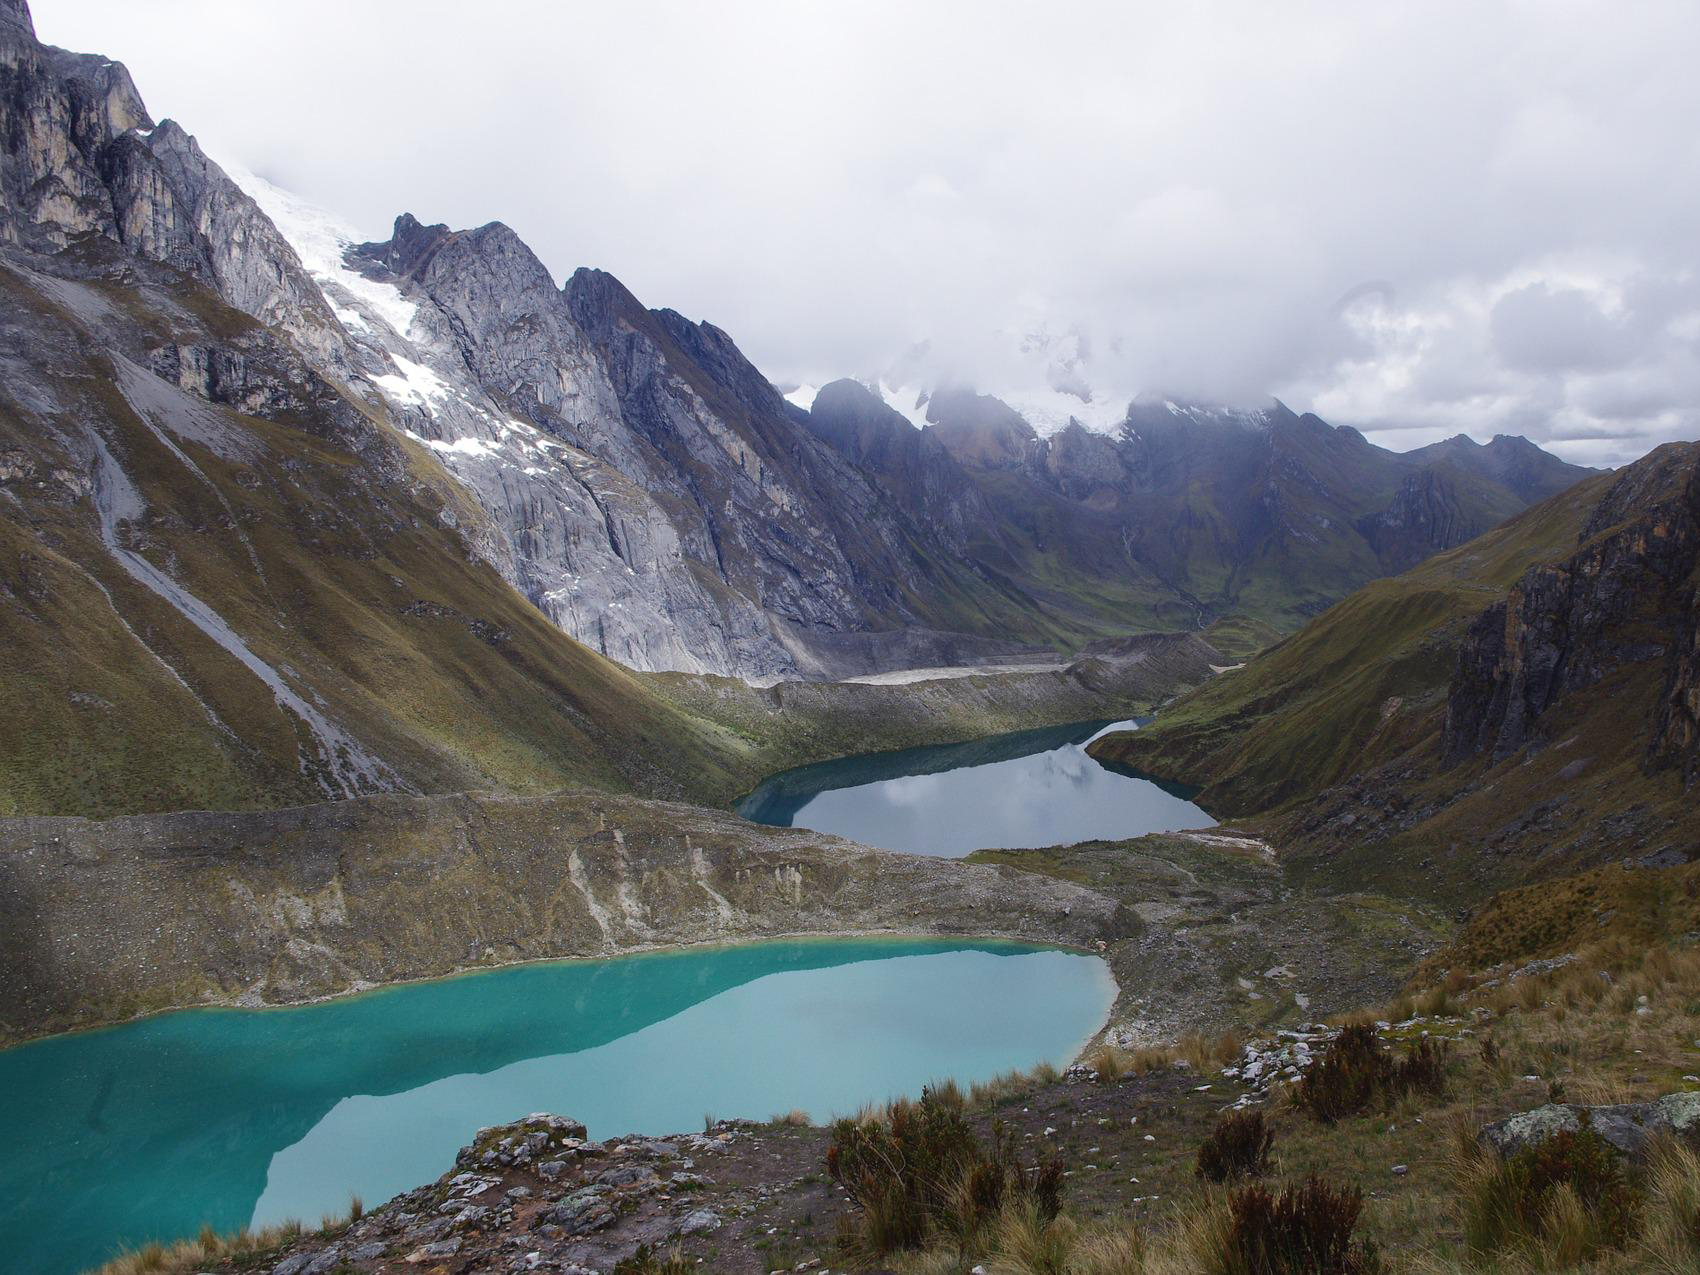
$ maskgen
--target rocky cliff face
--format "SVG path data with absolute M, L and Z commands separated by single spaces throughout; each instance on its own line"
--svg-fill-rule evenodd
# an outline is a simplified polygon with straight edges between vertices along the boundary
M 628 426 L 610 372 L 541 262 L 504 225 L 456 234 L 403 216 L 388 243 L 364 245 L 346 259 L 367 273 L 350 273 L 338 296 L 360 320 L 353 326 L 356 341 L 395 362 L 399 373 L 376 381 L 402 423 L 462 482 L 487 514 L 486 552 L 505 575 L 562 629 L 630 667 L 777 676 L 791 671 L 791 662 L 770 632 L 758 600 L 741 593 L 716 569 L 713 537 L 682 517 L 690 498 L 665 484 L 666 467 Z
M 1473 499 L 1478 494 L 1467 489 L 1468 476 L 1456 473 L 1447 464 L 1424 468 L 1404 479 L 1390 504 L 1380 512 L 1360 519 L 1356 526 L 1382 563 L 1394 571 L 1403 571 L 1435 554 L 1469 541 L 1516 510 L 1513 501 L 1495 501 L 1491 494 Z
M 1650 750 L 1654 765 L 1673 764 L 1681 766 L 1685 787 L 1691 788 L 1700 777 L 1700 589 L 1690 589 L 1686 615 L 1679 613 L 1676 638 L 1672 650 L 1671 670 L 1662 699 L 1655 737 Z
M 1488 444 L 1479 444 L 1466 436 L 1460 435 L 1406 454 L 1409 458 L 1421 464 L 1445 460 L 1462 470 L 1488 477 L 1526 502 L 1533 503 L 1557 494 L 1577 482 L 1577 467 L 1569 465 L 1522 437 L 1497 434 Z
M 980 483 L 1000 521 L 998 568 L 1022 583 L 1086 577 L 1131 609 L 1199 626 L 1232 614 L 1249 616 L 1288 630 L 1365 583 L 1470 540 L 1537 499 L 1586 475 L 1521 440 L 1500 439 L 1485 448 L 1463 439 L 1401 455 L 1372 445 L 1361 434 L 1276 405 L 1259 413 L 1146 401 L 1133 404 L 1119 433 L 1105 435 L 1073 422 L 1043 439 L 998 400 L 953 391 L 932 396 L 927 409 L 939 439 L 961 467 Z M 1076 616 L 1089 608 L 1037 583 L 1030 591 L 1046 605 Z
M 0 30 L 0 242 L 49 253 L 92 235 L 188 275 L 289 341 L 316 373 L 358 403 L 356 447 L 376 458 L 381 427 L 394 425 L 462 488 L 448 515 L 467 544 L 562 630 L 634 669 L 729 673 L 761 680 L 874 673 L 899 654 L 933 664 L 980 643 L 1074 647 L 1097 636 L 1206 623 L 1236 609 L 1286 627 L 1369 578 L 1445 545 L 1522 503 L 1490 476 L 1496 497 L 1461 490 L 1443 512 L 1420 489 L 1398 495 L 1412 469 L 1354 435 L 1284 410 L 1249 414 L 1150 405 L 1134 410 L 1117 439 L 1071 425 L 1043 440 L 1005 403 L 960 391 L 931 395 L 919 433 L 841 384 L 822 394 L 815 418 L 788 405 L 721 330 L 642 305 L 609 274 L 582 269 L 564 287 L 505 225 L 456 232 L 402 215 L 389 241 L 368 244 L 255 176 L 224 173 L 175 122 L 153 123 L 122 65 L 39 45 L 21 0 L 9 0 Z M 1520 490 L 1556 479 L 1540 452 L 1499 440 L 1450 462 L 1492 471 Z M 231 393 L 234 365 L 210 347 L 159 357 L 191 394 Z M 1368 540 L 1352 528 L 1378 518 Z
M 74 55 L 37 42 L 28 7 L 22 0 L 8 0 L 0 14 L 0 126 L 7 143 L 0 164 L 0 186 L 5 206 L 0 215 L 0 235 L 10 242 L 62 248 L 71 236 L 84 232 L 117 236 L 119 217 L 102 167 L 114 142 L 134 130 L 149 130 L 153 124 L 125 68 L 101 57 Z
M 1695 687 L 1693 671 L 1694 583 L 1700 560 L 1700 471 L 1692 448 L 1671 445 L 1628 472 L 1604 498 L 1583 529 L 1581 548 L 1567 560 L 1530 569 L 1504 599 L 1479 615 L 1463 642 L 1448 696 L 1444 753 L 1450 762 L 1481 751 L 1503 759 L 1537 738 L 1539 718 L 1563 697 L 1592 686 L 1623 666 L 1659 660 L 1669 667 L 1649 758 L 1681 762 L 1692 756 Z
M 797 427 L 779 393 L 742 357 L 726 334 L 668 311 L 646 312 L 616 280 L 601 271 L 579 270 L 566 288 L 574 316 L 599 349 L 616 387 L 625 419 L 657 458 L 654 480 L 667 482 L 714 568 L 724 579 L 799 632 L 901 627 L 918 621 L 928 602 L 925 551 L 917 551 L 914 525 L 861 472 Z
M 946 390 L 929 396 L 926 417 L 945 448 L 968 469 L 978 471 L 1014 470 L 1023 468 L 1039 454 L 1039 436 L 1030 424 L 1015 411 L 995 398 L 961 390 Z
M 1218 816 L 1253 817 L 1295 870 L 1335 884 L 1408 890 L 1453 907 L 1479 902 L 1490 889 L 1606 863 L 1662 867 L 1692 859 L 1700 829 L 1692 788 L 1696 776 L 1695 591 L 1700 572 L 1700 444 L 1672 444 L 1622 470 L 1579 483 L 1468 544 L 1359 591 L 1291 637 L 1176 703 L 1148 730 L 1098 740 L 1093 754 L 1198 786 L 1200 804 Z
M 849 459 L 815 439 L 724 332 L 667 311 L 647 311 L 612 275 L 582 269 L 560 290 L 534 255 L 504 226 L 457 233 L 402 217 L 390 242 L 359 246 L 345 261 L 412 309 L 402 333 L 369 312 L 358 341 L 374 333 L 403 368 L 424 368 L 382 384 L 412 430 L 475 492 L 505 542 L 496 551 L 505 572 L 561 627 L 632 667 L 732 673 L 758 678 L 875 671 L 838 638 L 863 631 L 922 630 L 953 582 L 972 592 L 973 574 L 953 545 L 928 534 L 928 515 L 904 508 Z
M 192 273 L 218 290 L 232 305 L 281 328 L 330 367 L 345 368 L 344 339 L 331 313 L 289 246 L 255 205 L 199 149 L 192 138 L 170 121 L 156 127 L 124 66 L 104 58 L 57 50 L 35 41 L 27 4 L 15 0 L 0 31 L 0 135 L 7 139 L 0 161 L 0 239 L 40 251 L 63 248 L 79 235 L 95 234 L 117 241 L 136 254 Z
M 603 795 L 570 793 L 532 800 L 461 797 L 368 799 L 274 812 L 133 817 L 99 823 L 73 819 L 0 820 L 0 946 L 9 974 L 0 991 L 0 1036 L 13 1038 L 191 1003 L 284 1003 L 465 968 L 552 957 L 608 955 L 649 946 L 852 930 L 997 935 L 1085 946 L 1138 931 L 1139 919 L 1109 897 L 1068 881 L 1006 867 L 885 853 L 810 832 L 758 827 L 729 814 Z
M 875 478 L 943 544 L 960 554 L 969 555 L 977 538 L 996 538 L 1000 523 L 983 492 L 940 439 L 936 429 L 917 429 L 859 382 L 845 379 L 822 386 L 805 418 L 807 428 L 862 470 Z

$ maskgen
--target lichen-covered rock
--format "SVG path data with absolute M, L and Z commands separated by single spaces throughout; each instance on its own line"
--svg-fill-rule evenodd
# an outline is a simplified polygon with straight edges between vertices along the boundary
M 462 1173 L 452 1181 L 458 1188 L 481 1181 L 486 1186 L 494 1183 L 495 1179 L 480 1179 L 476 1171 L 541 1162 L 538 1172 L 547 1177 L 559 1176 L 568 1159 L 584 1151 L 587 1136 L 585 1126 L 581 1123 L 548 1113 L 535 1113 L 512 1125 L 480 1129 L 472 1144 L 460 1150 L 456 1162 L 457 1167 L 474 1171 Z
M 569 1236 L 588 1234 L 613 1224 L 617 1216 L 603 1197 L 611 1193 L 612 1188 L 603 1184 L 594 1184 L 585 1187 L 566 1197 L 541 1217 L 549 1223 L 559 1227 Z
M 426 1270 L 608 1272 L 638 1253 L 709 1236 L 741 1218 L 748 1233 L 752 1210 L 771 1198 L 778 1155 L 755 1144 L 749 1123 L 723 1120 L 703 1134 L 619 1137 L 603 1142 L 587 1141 L 581 1122 L 539 1112 L 512 1124 L 482 1129 L 459 1153 L 453 1171 L 370 1210 L 344 1227 L 303 1234 L 267 1256 L 267 1275 L 324 1275 L 336 1271 L 421 1267 Z M 800 1153 L 811 1168 L 819 1151 L 812 1143 L 799 1147 L 786 1140 L 786 1182 L 796 1187 Z M 709 1174 L 688 1172 L 703 1159 L 723 1165 L 737 1161 L 739 1182 L 722 1185 Z M 533 1163 L 526 1156 L 546 1146 L 565 1150 L 567 1158 Z
M 1649 1140 L 1662 1133 L 1700 1142 L 1700 1092 L 1684 1092 L 1667 1095 L 1651 1102 L 1594 1106 L 1571 1104 L 1549 1104 L 1483 1127 L 1479 1135 L 1481 1142 L 1506 1158 L 1562 1132 L 1575 1132 L 1585 1124 L 1624 1155 L 1635 1159 L 1645 1152 Z
M 711 1210 L 704 1209 L 695 1211 L 685 1216 L 678 1224 L 677 1233 L 681 1235 L 693 1235 L 718 1230 L 723 1224 L 719 1215 Z
M 0 239 L 38 248 L 60 248 L 77 235 L 92 232 L 117 241 L 138 256 L 183 270 L 213 286 L 230 304 L 283 331 L 327 370 L 346 375 L 351 368 L 347 337 L 291 247 L 261 211 L 174 121 L 154 123 L 123 64 L 99 56 L 69 53 L 37 42 L 26 3 L 12 0 L 0 25 L 0 134 L 9 140 L 0 164 Z

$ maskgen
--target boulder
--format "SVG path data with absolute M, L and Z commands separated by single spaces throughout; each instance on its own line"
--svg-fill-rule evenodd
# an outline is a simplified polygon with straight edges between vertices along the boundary
M 1642 1156 L 1651 1137 L 1666 1133 L 1700 1144 L 1700 1092 L 1672 1093 L 1650 1102 L 1594 1106 L 1571 1104 L 1549 1104 L 1483 1127 L 1478 1136 L 1480 1142 L 1507 1158 L 1526 1148 L 1536 1146 L 1560 1132 L 1579 1130 L 1585 1117 L 1591 1128 L 1621 1153 L 1633 1159 Z
M 681 1236 L 686 1236 L 718 1230 L 722 1224 L 722 1219 L 715 1211 L 707 1209 L 700 1209 L 690 1213 L 680 1221 L 676 1233 Z

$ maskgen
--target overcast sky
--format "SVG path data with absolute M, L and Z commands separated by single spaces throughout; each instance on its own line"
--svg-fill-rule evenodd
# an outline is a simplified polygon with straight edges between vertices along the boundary
M 1700 6 L 1690 2 L 1224 4 L 905 2 L 684 3 L 380 0 L 34 0 L 41 38 L 126 61 L 155 116 L 176 118 L 207 146 L 384 238 L 398 211 L 457 226 L 508 221 L 561 278 L 582 264 L 614 271 L 643 299 L 722 326 L 778 382 L 881 373 L 922 339 L 934 364 L 998 391 L 1045 375 L 1044 360 L 1019 355 L 1022 333 L 1083 334 L 1094 387 L 1254 405 L 1272 394 L 1401 449 L 1451 433 L 1524 432 L 1574 460 L 1616 464 L 1665 439 L 1700 437 Z

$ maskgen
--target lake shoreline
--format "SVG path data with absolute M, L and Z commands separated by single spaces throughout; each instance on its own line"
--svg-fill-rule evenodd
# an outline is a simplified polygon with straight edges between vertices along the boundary
M 352 1197 L 386 1200 L 439 1173 L 468 1142 L 529 1112 L 570 1111 L 594 1139 L 676 1136 L 710 1112 L 744 1121 L 803 1111 L 817 1124 L 900 1096 L 915 1098 L 944 1075 L 965 1089 L 1036 1068 L 1060 1068 L 1105 1021 L 1116 987 L 1102 958 L 1026 943 L 922 939 L 809 939 L 529 965 L 399 987 L 282 1012 L 188 1011 L 0 1053 L 0 1087 L 16 1099 L 0 1117 L 8 1155 L 0 1156 L 0 1251 L 42 1275 L 73 1275 L 115 1248 L 246 1227 L 263 1230 L 294 1218 L 333 1215 Z
M 8 1045 L 182 1008 L 303 1004 L 360 991 L 515 965 L 791 937 L 899 935 L 1001 939 L 1088 951 L 1140 929 L 1140 920 L 1115 900 L 1082 885 L 1010 867 L 889 853 L 817 833 L 757 826 L 724 811 L 596 793 L 565 793 L 546 798 L 378 797 L 272 812 L 0 821 L 0 911 L 32 914 L 28 945 L 15 927 L 0 997 L 0 1037 Z
M 262 1013 L 344 1002 L 391 990 L 453 981 L 537 966 L 585 964 L 647 957 L 701 953 L 719 948 L 742 949 L 774 944 L 859 940 L 901 942 L 935 941 L 947 949 L 965 944 L 1005 944 L 1017 948 L 1105 958 L 1109 947 L 1035 939 L 1008 932 L 948 933 L 923 929 L 848 929 L 776 933 L 746 940 L 703 939 L 618 948 L 601 953 L 535 957 L 494 964 L 467 965 L 441 973 L 352 986 L 346 989 L 286 1001 L 258 1002 L 240 997 L 189 1002 L 144 1010 L 126 1018 L 115 1019 L 17 1039 L 0 1038 L 0 1054 L 48 1042 L 113 1030 L 170 1015 L 203 1011 L 233 1010 Z M 1113 1014 L 1113 1007 L 1071 1058 L 1078 1061 L 1102 1034 Z M 1122 990 L 1107 959 L 1103 967 L 1118 999 Z
M 982 851 L 1071 845 L 1092 840 L 1124 840 L 1144 835 L 1214 827 L 1216 821 L 1171 785 L 1094 759 L 1087 746 L 1102 736 L 1139 729 L 1148 719 L 1098 719 L 986 737 L 965 743 L 871 752 L 793 768 L 771 775 L 735 806 L 738 814 L 763 825 L 812 829 L 892 852 L 959 859 Z

